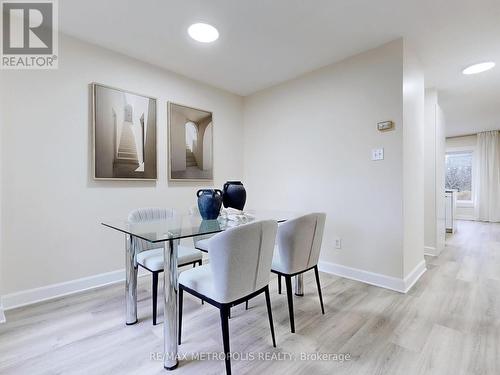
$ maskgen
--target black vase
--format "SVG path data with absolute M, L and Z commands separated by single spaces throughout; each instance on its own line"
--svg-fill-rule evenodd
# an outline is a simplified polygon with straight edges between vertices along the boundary
M 223 187 L 223 201 L 224 207 L 229 208 L 229 207 L 234 208 L 238 210 L 243 210 L 246 200 L 246 191 L 241 181 L 227 181 Z
M 207 220 L 213 220 L 218 218 L 222 204 L 222 198 L 223 194 L 221 190 L 217 189 L 202 189 L 197 191 L 198 202 L 198 206 L 202 219 Z

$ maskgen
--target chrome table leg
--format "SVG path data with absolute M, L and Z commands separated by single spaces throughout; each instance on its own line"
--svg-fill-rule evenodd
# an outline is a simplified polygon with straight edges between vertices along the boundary
M 302 296 L 304 295 L 303 278 L 303 274 L 299 274 L 295 276 L 295 295 L 298 296 Z
M 171 370 L 175 369 L 178 365 L 177 353 L 178 353 L 177 337 L 178 327 L 178 311 L 177 302 L 178 282 L 177 277 L 178 273 L 177 266 L 177 262 L 178 240 L 169 240 L 164 243 L 164 316 L 163 334 L 164 332 L 164 369 Z
M 126 290 L 126 324 L 131 325 L 137 323 L 137 267 L 135 263 L 135 246 L 136 242 L 134 238 L 130 235 L 126 235 L 126 282 L 125 286 Z

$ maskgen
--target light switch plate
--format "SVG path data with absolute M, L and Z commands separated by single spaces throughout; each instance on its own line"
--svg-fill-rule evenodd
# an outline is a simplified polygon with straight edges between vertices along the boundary
M 376 161 L 385 159 L 384 158 L 384 149 L 382 148 L 378 148 L 376 149 L 372 149 L 372 156 L 371 160 Z

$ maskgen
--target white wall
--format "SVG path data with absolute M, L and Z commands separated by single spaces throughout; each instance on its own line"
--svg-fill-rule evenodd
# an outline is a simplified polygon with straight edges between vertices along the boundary
M 426 89 L 425 96 L 425 147 L 424 151 L 425 175 L 424 180 L 425 202 L 424 206 L 425 218 L 425 237 L 424 241 L 426 254 L 438 256 L 444 247 L 445 233 L 444 213 L 445 209 L 444 191 L 445 187 L 444 173 L 445 155 L 445 128 L 444 117 L 438 102 L 438 96 L 437 89 Z
M 195 193 L 200 185 L 181 183 L 167 185 L 166 151 L 167 147 L 167 100 L 186 104 L 214 111 L 215 186 L 219 187 L 228 179 L 241 179 L 243 163 L 240 141 L 242 137 L 242 98 L 92 45 L 61 35 L 59 70 L 50 71 L 1 71 L 3 115 L 6 125 L 1 143 L 2 168 L 1 179 L 9 182 L 3 184 L 2 230 L 4 235 L 1 244 L 4 251 L 1 272 L 4 294 L 120 269 L 124 267 L 124 237 L 100 225 L 101 220 L 124 218 L 131 209 L 143 206 L 167 206 L 185 210 L 196 203 Z M 157 182 L 139 182 L 93 181 L 91 163 L 90 91 L 88 85 L 93 81 L 157 97 L 158 133 L 158 170 L 159 178 Z
M 456 137 L 446 138 L 446 152 L 467 151 L 473 151 L 473 158 L 475 157 L 474 152 L 477 142 L 477 134 L 472 135 Z M 455 219 L 466 220 L 474 220 L 474 206 L 473 201 L 469 203 L 457 203 L 455 215 Z M 474 189 L 474 186 L 471 187 Z
M 445 195 L 443 192 L 445 188 L 445 169 L 446 141 L 445 135 L 446 133 L 446 120 L 442 109 L 438 100 L 436 118 L 436 183 L 435 187 L 436 191 L 436 208 L 437 224 L 437 250 L 440 251 L 445 248 L 446 229 L 445 218 L 446 202 Z
M 422 154 L 423 113 L 417 113 L 423 105 L 423 84 L 420 70 L 408 76 L 415 84 L 414 93 L 405 103 L 407 120 L 419 129 L 408 130 L 405 144 L 410 150 L 403 149 L 403 53 L 403 40 L 398 40 L 371 50 L 245 98 L 244 107 L 245 134 L 244 139 L 245 184 L 252 193 L 248 196 L 249 206 L 270 207 L 299 211 L 325 211 L 328 216 L 321 257 L 321 261 L 399 279 L 404 278 L 403 235 L 410 241 L 423 231 L 423 215 L 415 219 L 414 233 L 404 227 L 404 213 L 421 215 L 420 209 L 403 205 L 403 183 L 423 183 L 422 167 L 416 159 Z M 385 120 L 394 120 L 395 130 L 382 133 L 377 130 L 376 123 Z M 385 151 L 385 161 L 371 161 L 371 150 L 382 146 Z M 413 264 L 417 258 L 423 260 L 423 239 L 416 239 L 422 243 L 417 255 L 412 254 L 408 244 L 408 264 Z M 403 158 L 408 166 L 416 165 L 418 177 L 413 178 L 410 174 L 403 176 Z M 404 197 L 423 199 L 419 187 Z M 342 238 L 342 250 L 334 250 L 334 239 Z
M 476 146 L 477 142 L 477 134 L 464 136 L 454 137 L 450 137 L 446 138 L 446 151 L 448 152 L 468 150 L 474 150 Z
M 0 270 L 5 294 L 116 270 L 123 269 L 123 236 L 101 226 L 101 220 L 125 217 L 131 209 L 142 206 L 170 206 L 183 211 L 196 203 L 195 192 L 200 185 L 188 183 L 167 184 L 166 150 L 167 146 L 167 100 L 214 111 L 214 142 L 215 186 L 221 186 L 224 181 L 243 178 L 248 190 L 248 207 L 284 209 L 298 211 L 327 211 L 328 217 L 321 261 L 402 281 L 422 256 L 420 214 L 423 206 L 421 189 L 411 187 L 423 181 L 418 156 L 422 156 L 422 75 L 401 39 L 248 97 L 242 98 L 75 39 L 62 35 L 60 69 L 53 71 L 0 71 L 3 114 L 6 126 L 1 143 L 1 156 L 4 161 L 0 178 L 8 182 L 1 193 L 2 206 L 3 257 Z M 88 84 L 94 81 L 158 98 L 158 182 L 93 181 L 92 177 L 91 154 L 90 92 Z M 381 133 L 376 128 L 377 121 L 392 120 L 396 125 L 393 131 Z M 384 147 L 386 159 L 375 162 L 370 160 L 372 148 Z M 334 250 L 334 238 L 342 238 L 342 250 Z
M 424 259 L 423 255 L 424 251 L 424 129 L 425 125 L 424 112 L 424 74 L 418 58 L 411 47 L 405 41 L 404 45 L 403 80 L 403 187 L 404 195 L 403 200 L 404 236 L 404 277 L 408 276 Z
M 424 146 L 424 160 L 425 170 L 424 183 L 425 201 L 424 206 L 425 228 L 425 234 L 424 238 L 425 252 L 432 255 L 437 252 L 437 228 L 436 205 L 436 134 L 437 100 L 437 91 L 434 89 L 426 89 L 425 94 L 425 130 L 424 135 L 425 139 Z
M 2 265 L 3 261 L 3 246 L 2 242 L 3 236 L 2 220 L 3 216 L 3 208 L 2 203 L 3 201 L 2 196 L 3 182 L 2 173 L 0 172 L 0 322 L 3 320 L 2 303 L 1 297 L 3 294 L 3 282 L 4 274 Z M 0 90 L 0 147 L 2 145 L 3 133 L 5 111 L 4 99 L 3 90 Z M 0 88 L 4 86 L 3 76 L 0 73 Z M 0 171 L 3 166 L 2 161 L 2 153 L 0 148 Z

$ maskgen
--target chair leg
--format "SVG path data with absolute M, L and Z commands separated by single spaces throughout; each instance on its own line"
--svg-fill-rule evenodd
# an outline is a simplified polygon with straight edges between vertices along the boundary
M 157 305 L 158 285 L 158 272 L 153 272 L 152 275 L 152 295 L 153 315 L 153 325 L 157 325 Z
M 226 374 L 229 375 L 231 374 L 230 354 L 229 333 L 229 321 L 228 323 L 230 308 L 228 305 L 223 305 L 220 310 L 220 315 L 222 331 L 223 340 L 223 344 L 225 356 L 225 360 Z
M 320 283 L 319 274 L 317 264 L 314 268 L 316 281 L 317 285 L 318 292 L 321 306 L 322 314 L 325 314 L 324 309 L 322 294 Z
M 268 314 L 269 321 L 271 332 L 273 343 L 273 347 L 276 347 L 276 343 L 275 336 L 273 321 L 271 305 L 269 290 L 268 286 L 266 286 L 265 292 L 266 302 Z
M 178 302 L 179 316 L 179 320 L 178 325 L 179 323 L 178 330 L 178 345 L 181 345 L 182 322 L 183 308 L 183 290 L 181 286 L 179 286 L 178 295 L 179 300 Z
M 287 295 L 290 322 L 291 328 L 291 333 L 295 333 L 294 317 L 293 304 L 292 280 L 292 276 L 286 275 L 284 277 L 285 279 Z
M 248 310 L 249 306 L 248 299 L 245 303 L 245 310 Z
M 281 294 L 282 290 L 281 275 L 278 274 L 278 294 Z
M 202 264 L 202 260 L 199 260 L 198 263 L 199 266 L 203 265 Z M 201 304 L 204 305 L 204 301 L 205 300 L 201 299 Z

